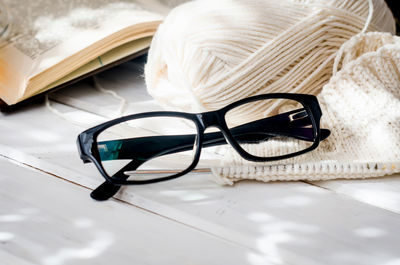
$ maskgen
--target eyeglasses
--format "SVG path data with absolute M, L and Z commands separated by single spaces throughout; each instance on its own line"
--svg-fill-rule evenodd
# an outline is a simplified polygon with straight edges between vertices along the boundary
M 115 195 L 122 185 L 137 185 L 154 183 L 173 179 L 186 174 L 195 169 L 199 162 L 202 149 L 207 149 L 207 153 L 215 160 L 224 155 L 223 151 L 233 149 L 242 157 L 247 160 L 259 162 L 275 161 L 301 155 L 318 147 L 320 141 L 325 139 L 330 135 L 330 131 L 326 129 L 320 129 L 320 120 L 322 113 L 316 97 L 312 95 L 300 94 L 278 93 L 254 96 L 237 101 L 219 110 L 202 113 L 162 112 L 151 112 L 136 114 L 115 119 L 92 128 L 85 131 L 78 136 L 77 143 L 80 156 L 84 163 L 93 162 L 106 181 L 91 193 L 92 198 L 98 200 L 106 200 Z M 204 132 L 210 127 L 215 127 L 212 132 Z

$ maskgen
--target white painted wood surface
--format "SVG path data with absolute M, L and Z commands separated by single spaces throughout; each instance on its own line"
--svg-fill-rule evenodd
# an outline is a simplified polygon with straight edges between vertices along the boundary
M 169 220 L 124 203 L 112 200 L 102 203 L 87 199 L 88 190 L 84 188 L 32 169 L 11 163 L 0 157 L 0 184 L 2 188 L 0 192 L 0 264 L 7 265 L 42 264 L 50 265 L 63 264 L 214 264 L 249 264 L 251 257 L 258 257 L 262 254 L 223 240 L 190 227 Z
M 155 250 L 162 251 L 163 261 L 157 260 L 158 264 L 181 264 L 265 264 L 269 262 L 283 264 L 400 264 L 400 239 L 397 234 L 400 229 L 400 177 L 396 176 L 366 180 L 345 181 L 274 183 L 241 182 L 233 187 L 221 187 L 214 182 L 210 174 L 190 174 L 173 181 L 137 187 L 123 188 L 116 197 L 133 205 L 129 205 L 116 201 L 95 204 L 89 197 L 89 190 L 56 178 L 61 178 L 92 189 L 104 181 L 92 164 L 83 165 L 78 156 L 75 145 L 76 136 L 86 128 L 113 116 L 119 105 L 118 100 L 93 88 L 89 83 L 80 83 L 69 89 L 60 91 L 51 97 L 61 103 L 53 103 L 53 107 L 66 115 L 68 121 L 57 116 L 42 106 L 32 106 L 13 114 L 0 116 L 0 155 L 9 160 L 14 160 L 42 171 L 28 174 L 32 190 L 24 192 L 33 196 L 39 185 L 35 178 L 42 179 L 41 183 L 51 182 L 65 211 L 54 210 L 54 202 L 45 195 L 52 190 L 48 184 L 36 203 L 42 203 L 43 211 L 53 218 L 55 223 L 49 225 L 54 232 L 45 236 L 39 245 L 44 249 L 54 241 L 63 245 L 62 237 L 69 233 L 69 248 L 85 248 L 80 237 L 91 236 L 73 233 L 73 227 L 66 226 L 56 231 L 54 225 L 62 219 L 73 220 L 68 216 L 83 212 L 96 217 L 102 229 L 110 229 L 113 217 L 102 215 L 110 203 L 119 209 L 111 216 L 118 216 L 119 226 L 130 226 L 124 220 L 137 218 L 139 227 L 146 227 L 150 230 L 164 228 L 170 232 L 171 251 L 167 253 L 154 237 L 145 238 L 146 245 L 152 245 Z M 124 113 L 132 113 L 158 108 L 144 90 L 143 80 L 137 77 L 141 64 L 129 63 L 102 74 L 99 79 L 104 87 L 116 91 L 130 101 Z M 10 185 L 15 189 L 7 192 L 2 191 L 12 202 L 14 193 L 17 208 L 32 202 L 18 198 L 19 187 L 24 181 L 24 177 L 13 173 L 25 171 L 12 164 L 5 174 L 3 168 L 7 163 L 2 161 L 0 173 L 3 187 Z M 125 227 L 115 232 L 122 242 L 131 243 L 133 247 L 105 253 L 109 258 L 117 253 L 127 257 L 135 252 L 138 264 L 156 264 L 156 260 L 146 260 L 149 255 L 138 253 L 142 250 L 139 239 L 120 239 L 130 232 Z M 44 254 L 26 258 L 11 246 L 0 250 L 0 256 L 35 264 L 43 261 Z M 181 245 L 178 239 L 185 236 L 192 237 L 189 255 L 183 256 L 178 249 L 189 245 Z M 211 261 L 206 259 L 201 249 L 208 244 L 213 248 L 215 259 Z M 68 207 L 68 194 L 74 189 L 79 190 L 72 204 L 80 207 Z M 87 264 L 101 264 L 91 258 L 87 258 Z M 40 225 L 37 233 L 47 232 Z M 137 207 L 150 211 L 144 215 Z

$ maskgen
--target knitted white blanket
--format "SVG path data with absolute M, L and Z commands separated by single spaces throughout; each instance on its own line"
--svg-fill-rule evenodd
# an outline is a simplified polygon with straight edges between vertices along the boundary
M 318 97 L 323 113 L 321 128 L 329 128 L 333 134 L 322 142 L 317 149 L 307 154 L 281 161 L 265 163 L 257 163 L 244 160 L 234 150 L 230 150 L 221 162 L 221 166 L 211 170 L 219 182 L 225 184 L 232 184 L 236 181 L 247 179 L 253 179 L 267 182 L 279 180 L 323 180 L 341 178 L 353 179 L 358 178 L 376 177 L 400 172 L 400 38 L 387 33 L 374 33 L 358 34 L 345 43 L 341 49 L 336 65 L 341 68 L 324 87 Z

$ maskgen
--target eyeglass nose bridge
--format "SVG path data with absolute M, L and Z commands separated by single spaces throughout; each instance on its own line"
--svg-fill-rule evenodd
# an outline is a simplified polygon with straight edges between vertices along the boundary
M 204 130 L 207 128 L 212 126 L 217 127 L 219 128 L 222 123 L 221 120 L 223 118 L 218 112 L 214 111 L 209 111 L 211 112 L 206 112 L 198 115 L 198 117 L 202 125 Z

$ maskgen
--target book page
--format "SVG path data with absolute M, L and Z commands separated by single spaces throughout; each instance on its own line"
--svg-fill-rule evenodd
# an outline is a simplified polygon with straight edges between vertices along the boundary
M 52 88 L 60 85 L 77 78 L 111 63 L 124 58 L 132 54 L 136 53 L 145 49 L 150 46 L 151 39 L 152 38 L 148 37 L 124 44 L 100 56 L 81 67 L 60 79 L 53 83 L 42 89 L 42 91 L 38 91 L 37 93 L 48 90 Z
M 11 44 L 24 54 L 32 58 L 40 60 L 33 74 L 36 74 L 48 68 L 61 61 L 66 57 L 81 50 L 93 43 L 125 27 L 143 22 L 158 20 L 163 19 L 160 15 L 149 11 L 145 9 L 135 1 L 129 0 L 122 1 L 114 0 L 71 0 L 67 1 L 61 0 L 37 0 L 33 1 L 17 0 L 5 0 L 12 18 L 12 32 L 13 36 L 10 39 Z
M 45 71 L 63 63 L 66 59 L 89 47 L 91 52 L 93 44 L 97 43 L 115 33 L 134 25 L 149 22 L 161 21 L 163 16 L 173 7 L 188 0 L 94 0 L 37 0 L 33 1 L 17 0 L 3 0 L 9 11 L 11 19 L 11 27 L 8 39 L 8 45 L 0 47 L 0 59 L 2 59 L 0 67 L 0 75 L 6 69 L 12 69 L 14 82 L 0 83 L 0 97 L 4 99 L 4 94 L 14 95 L 14 98 L 6 97 L 5 101 L 9 104 L 15 103 L 21 94 L 25 98 L 31 96 L 40 85 L 39 89 L 57 80 L 48 80 L 48 75 L 40 80 L 39 76 Z M 82 58 L 72 65 L 68 71 L 74 71 L 94 58 Z M 101 50 L 92 52 L 104 53 L 114 48 L 116 44 L 112 46 L 102 45 Z M 24 65 L 24 71 L 19 71 L 22 61 Z M 11 56 L 4 56 L 5 50 Z M 122 39 L 116 41 L 122 43 L 126 40 Z M 0 79 L 6 79 L 12 76 L 8 76 Z M 55 77 L 54 71 L 50 76 Z M 60 73 L 62 76 L 69 73 Z M 148 31 L 144 37 L 149 36 Z M 126 42 L 133 41 L 128 38 Z M 62 68 L 66 71 L 64 63 Z M 12 58 L 20 58 L 13 61 Z M 21 84 L 18 88 L 16 84 Z
M 164 17 L 158 12 L 168 11 L 172 8 L 189 0 L 126 0 L 122 1 L 118 0 L 71 0 L 67 1 L 63 0 L 37 0 L 33 1 L 17 0 L 3 0 L 9 11 L 11 19 L 11 35 L 9 39 L 13 46 L 26 55 L 33 59 L 41 55 L 48 53 L 62 43 L 68 42 L 79 35 L 85 34 L 94 35 L 98 34 L 97 38 L 104 36 L 124 27 L 147 21 L 161 20 Z M 48 60 L 45 64 L 39 63 L 40 68 L 47 68 L 51 64 Z M 78 45 L 74 50 L 83 48 Z
M 17 0 L 2 0 L 8 8 L 10 24 L 7 39 L 2 41 L 0 48 L 0 97 L 8 104 L 14 104 L 22 96 L 30 78 L 60 63 L 67 58 L 73 55 L 123 28 L 143 22 L 161 20 L 163 16 L 147 10 L 140 4 L 132 0 L 119 1 L 115 0 L 99 0 L 95 1 L 87 0 L 37 0 L 33 1 Z M 88 62 L 81 62 L 82 65 Z M 80 64 L 74 67 L 79 68 Z
M 25 87 L 27 82 L 26 76 L 30 74 L 31 70 L 34 65 L 34 61 L 28 56 L 18 51 L 17 49 L 10 45 L 9 45 L 2 48 L 0 52 L 0 98 L 8 104 L 12 104 L 16 99 L 23 96 L 23 87 Z

